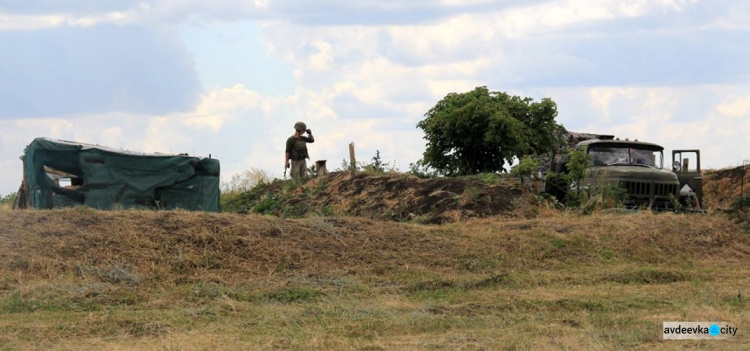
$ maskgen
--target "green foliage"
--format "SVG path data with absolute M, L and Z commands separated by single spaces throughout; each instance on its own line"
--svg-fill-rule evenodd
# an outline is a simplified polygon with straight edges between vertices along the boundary
M 511 170 L 511 174 L 515 176 L 520 178 L 522 184 L 524 177 L 532 178 L 536 176 L 535 174 L 540 168 L 540 163 L 536 160 L 529 156 L 524 156 L 517 165 L 513 166 Z
M 0 196 L 0 209 L 7 209 L 9 210 L 12 206 L 13 203 L 16 196 L 15 192 L 2 196 Z
M 395 165 L 389 162 L 383 162 L 379 150 L 376 150 L 376 154 L 371 160 L 370 164 L 360 164 L 360 169 L 364 172 L 368 174 L 382 175 L 388 172 L 395 171 L 396 169 Z
M 424 164 L 423 160 L 421 159 L 414 163 L 410 163 L 408 173 L 416 176 L 420 178 L 436 178 L 441 175 L 439 171 L 435 170 Z
M 223 181 L 221 184 L 221 189 L 222 193 L 242 192 L 247 191 L 257 185 L 262 184 L 266 184 L 270 182 L 271 178 L 266 171 L 260 169 L 252 168 L 233 175 L 232 176 L 229 181 Z
M 582 181 L 586 177 L 588 169 L 591 163 L 591 157 L 583 150 L 570 150 L 568 154 L 569 155 L 569 159 L 567 163 L 568 172 L 567 176 L 568 184 L 570 184 L 568 195 L 568 202 L 579 205 L 585 203 L 584 194 L 581 190 Z M 574 194 L 570 192 L 574 190 Z
M 276 214 L 280 212 L 284 213 L 284 199 L 280 197 L 276 194 L 265 194 L 255 205 L 252 209 L 254 212 L 262 214 Z
M 16 194 L 16 192 L 13 192 L 3 196 L 0 196 L 0 204 L 12 204 L 15 198 Z
M 335 171 L 352 171 L 353 168 L 355 172 L 363 172 L 372 175 L 382 175 L 387 173 L 396 171 L 397 168 L 394 162 L 383 162 L 382 158 L 379 150 L 376 150 L 376 154 L 372 158 L 370 163 L 358 162 L 353 167 L 350 161 L 343 159 L 340 168 Z
M 569 159 L 567 163 L 568 173 L 570 179 L 576 182 L 580 185 L 581 181 L 586 177 L 588 169 L 591 163 L 591 157 L 583 150 L 571 150 L 569 153 Z
M 342 159 L 342 163 L 340 167 L 334 171 L 339 172 L 347 172 L 352 171 L 353 167 L 350 161 L 346 160 L 347 159 Z M 355 163 L 354 168 L 355 172 L 359 170 Z
M 480 180 L 484 184 L 488 186 L 492 186 L 505 183 L 507 177 L 503 175 L 496 173 L 481 173 L 470 177 Z
M 589 211 L 605 208 L 611 208 L 620 207 L 625 202 L 627 195 L 627 190 L 614 183 L 606 183 L 599 181 L 597 185 L 590 186 L 587 193 L 588 198 L 586 202 L 589 208 Z
M 242 191 L 235 191 L 231 192 L 220 192 L 220 207 L 223 212 L 240 212 L 234 208 L 236 203 L 237 205 L 241 200 Z
M 222 193 L 220 198 L 222 211 L 227 212 L 231 212 L 246 213 L 255 208 L 260 203 L 266 201 L 271 201 L 262 197 L 272 189 L 277 189 L 283 181 L 279 180 L 275 180 L 271 183 L 258 184 L 249 190 L 247 191 L 236 191 L 229 193 Z
M 744 195 L 746 196 L 737 199 L 731 204 L 728 212 L 730 217 L 742 225 L 743 225 L 745 232 L 750 233 L 750 195 Z
M 302 190 L 301 194 L 308 197 L 322 188 L 328 187 L 326 184 L 315 187 L 308 186 L 307 183 L 312 178 L 304 177 L 301 179 L 296 179 L 284 180 L 276 179 L 269 183 L 265 183 L 259 184 L 245 192 L 226 194 L 222 194 L 222 212 L 250 213 L 249 212 L 278 216 L 281 217 L 302 217 L 310 210 L 308 201 L 301 201 L 290 203 L 289 200 L 300 194 L 300 190 Z
M 606 171 L 595 174 L 588 174 L 591 163 L 591 157 L 583 150 L 568 150 L 567 173 L 546 172 L 547 183 L 552 185 L 554 191 L 563 194 L 566 205 L 579 208 L 582 213 L 590 213 L 605 208 L 613 208 L 621 206 L 626 198 L 628 192 L 617 183 L 607 179 Z
M 423 164 L 431 167 L 448 176 L 475 174 L 485 172 L 505 171 L 504 165 L 514 158 L 522 158 L 527 155 L 545 153 L 553 150 L 557 145 L 559 131 L 562 127 L 554 121 L 557 114 L 557 105 L 550 99 L 546 98 L 539 102 L 501 92 L 491 92 L 485 87 L 477 87 L 472 91 L 464 93 L 450 93 L 425 114 L 426 118 L 418 123 L 417 127 L 423 130 L 427 141 L 427 148 L 423 155 Z

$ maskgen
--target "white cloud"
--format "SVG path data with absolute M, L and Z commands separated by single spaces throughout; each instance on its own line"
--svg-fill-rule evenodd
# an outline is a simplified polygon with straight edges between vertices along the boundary
M 332 69 L 331 64 L 333 59 L 331 54 L 332 48 L 331 44 L 323 40 L 317 40 L 312 43 L 312 46 L 318 51 L 310 56 L 309 55 L 308 68 L 314 71 L 328 71 Z
M 730 102 L 721 104 L 716 107 L 717 111 L 725 116 L 733 118 L 743 118 L 750 119 L 750 96 L 749 96 Z
M 735 164 L 739 161 L 748 158 L 747 152 L 750 148 L 750 143 L 746 137 L 750 131 L 750 98 L 741 98 L 727 102 L 721 102 L 722 96 L 734 96 L 750 88 L 746 85 L 734 86 L 722 86 L 707 85 L 703 86 L 638 88 L 601 87 L 576 89 L 577 94 L 588 94 L 590 110 L 582 110 L 580 106 L 571 108 L 579 115 L 572 118 L 589 120 L 586 124 L 567 128 L 577 131 L 607 134 L 611 133 L 622 138 L 626 137 L 660 144 L 668 150 L 697 148 L 702 150 L 702 162 L 704 168 L 719 168 Z M 569 119 L 569 109 L 560 111 L 560 119 Z M 604 113 L 609 113 L 609 118 L 597 118 Z M 567 104 L 564 99 L 559 105 Z
M 644 15 L 650 13 L 662 11 L 665 12 L 669 11 L 680 12 L 699 1 L 700 0 L 661 0 L 655 1 L 651 0 L 629 0 L 619 3 L 619 12 L 626 17 L 635 17 Z
M 554 28 L 574 23 L 613 18 L 618 16 L 635 17 L 652 13 L 681 12 L 698 2 L 698 0 L 574 0 L 534 2 L 530 5 L 522 6 L 513 3 L 484 0 L 398 1 L 387 2 L 334 0 L 320 1 L 276 0 L 217 0 L 211 1 L 189 0 L 97 1 L 80 0 L 60 2 L 18 1 L 0 5 L 0 18 L 4 19 L 0 29 L 23 29 L 56 27 L 61 24 L 89 26 L 103 24 L 136 24 L 179 23 L 187 21 L 234 21 L 242 19 L 277 20 L 302 24 L 315 23 L 319 25 L 372 25 L 373 21 L 390 24 L 431 23 L 438 19 L 449 19 L 469 15 L 503 14 L 496 18 L 504 33 L 514 36 L 539 28 Z M 448 37 L 456 34 L 452 32 L 442 32 Z
M 201 101 L 194 112 L 178 114 L 178 118 L 182 119 L 185 124 L 197 130 L 203 130 L 205 127 L 214 132 L 218 132 L 225 124 L 226 120 L 240 112 L 250 109 L 258 109 L 263 101 L 263 99 L 258 93 L 248 90 L 242 84 L 238 84 L 233 87 L 211 92 L 203 97 Z
M 590 90 L 591 103 L 595 109 L 605 120 L 609 118 L 611 114 L 610 104 L 615 93 L 610 89 L 599 89 L 595 88 Z
M 66 19 L 62 16 L 47 15 L 43 16 L 19 15 L 9 15 L 0 13 L 0 31 L 19 30 L 34 30 L 46 28 L 56 27 L 66 23 Z
M 447 6 L 461 6 L 470 5 L 485 4 L 489 4 L 493 2 L 495 0 L 440 0 L 440 3 Z
M 457 54 L 462 52 L 468 57 L 488 51 L 488 45 L 497 39 L 490 16 L 484 15 L 460 15 L 440 22 L 420 25 L 411 25 L 393 26 L 387 29 L 390 38 L 389 49 L 413 61 L 420 62 L 450 62 Z
M 599 2 L 583 0 L 570 0 L 561 2 L 550 2 L 511 10 L 498 14 L 495 18 L 496 27 L 508 37 L 515 38 L 527 36 L 531 34 L 548 32 L 553 29 L 572 24 L 616 18 L 607 2 Z

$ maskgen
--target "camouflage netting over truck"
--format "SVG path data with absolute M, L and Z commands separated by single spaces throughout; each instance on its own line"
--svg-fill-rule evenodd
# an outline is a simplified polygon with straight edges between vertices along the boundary
M 118 150 L 95 145 L 37 137 L 26 147 L 23 159 L 24 178 L 13 208 L 29 208 L 46 209 L 84 205 L 99 209 L 128 208 L 147 208 L 219 211 L 220 162 L 216 159 L 174 155 L 150 154 Z

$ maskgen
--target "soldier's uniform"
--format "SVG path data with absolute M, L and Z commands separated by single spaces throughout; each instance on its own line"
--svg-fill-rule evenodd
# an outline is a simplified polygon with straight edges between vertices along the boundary
M 290 173 L 291 177 L 297 179 L 305 175 L 307 170 L 306 159 L 309 159 L 309 156 L 306 144 L 314 142 L 314 138 L 301 135 L 297 137 L 293 135 L 287 139 L 286 146 L 286 153 L 289 154 L 289 158 L 291 161 L 291 168 Z M 299 122 L 295 124 L 295 128 L 300 134 L 304 132 L 307 126 L 304 123 Z

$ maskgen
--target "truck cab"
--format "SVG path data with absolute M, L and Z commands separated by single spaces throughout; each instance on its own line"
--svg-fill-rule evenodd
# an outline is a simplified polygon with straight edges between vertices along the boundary
M 686 183 L 702 202 L 702 194 L 700 180 L 699 160 L 694 161 L 692 169 L 690 161 L 686 161 L 688 167 L 684 167 L 681 162 L 679 171 L 671 168 L 677 167 L 677 161 L 670 165 L 665 165 L 664 148 L 659 145 L 646 142 L 615 139 L 613 136 L 600 135 L 595 139 L 587 140 L 577 143 L 575 148 L 586 152 L 590 159 L 590 164 L 585 177 L 580 184 L 562 184 L 560 178 L 548 180 L 545 189 L 559 199 L 564 198 L 567 189 L 574 188 L 583 190 L 602 185 L 617 184 L 626 191 L 625 205 L 629 207 L 647 206 L 654 208 L 672 208 L 676 199 L 684 199 L 689 190 L 683 189 Z M 553 161 L 550 169 L 557 173 L 567 173 L 567 155 L 562 155 Z M 673 155 L 673 160 L 698 150 L 677 150 Z M 681 189 L 685 190 L 681 197 Z

